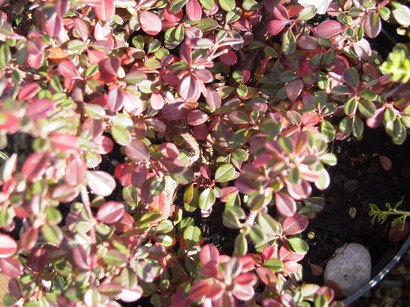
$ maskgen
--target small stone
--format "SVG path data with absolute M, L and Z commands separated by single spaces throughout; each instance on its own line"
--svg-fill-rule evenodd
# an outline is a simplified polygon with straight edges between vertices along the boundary
M 337 296 L 350 296 L 370 281 L 371 273 L 371 258 L 369 252 L 363 245 L 356 243 L 349 243 L 337 249 L 333 258 L 328 262 L 324 272 L 324 276 L 325 284 L 334 289 Z

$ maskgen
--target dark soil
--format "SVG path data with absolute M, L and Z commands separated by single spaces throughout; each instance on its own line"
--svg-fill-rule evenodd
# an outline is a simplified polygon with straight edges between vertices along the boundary
M 380 270 L 392 257 L 401 244 L 390 244 L 388 240 L 389 223 L 380 224 L 376 222 L 372 225 L 369 213 L 369 203 L 374 203 L 381 209 L 385 209 L 385 203 L 394 204 L 403 198 L 402 209 L 409 209 L 410 157 L 410 141 L 408 140 L 401 146 L 394 145 L 382 129 L 367 129 L 362 141 L 357 141 L 353 138 L 338 142 L 334 142 L 332 150 L 337 156 L 338 160 L 337 166 L 329 168 L 331 183 L 330 187 L 320 195 L 324 197 L 326 201 L 324 209 L 315 219 L 311 220 L 306 233 L 313 232 L 316 238 L 307 240 L 311 249 L 302 262 L 304 269 L 304 281 L 323 284 L 322 277 L 314 277 L 309 268 L 309 263 L 319 265 L 324 268 L 336 249 L 344 244 L 353 242 L 360 243 L 368 248 L 372 258 L 373 269 L 372 276 L 376 275 Z M 387 156 L 392 162 L 392 168 L 388 171 L 384 170 L 380 163 L 378 155 Z

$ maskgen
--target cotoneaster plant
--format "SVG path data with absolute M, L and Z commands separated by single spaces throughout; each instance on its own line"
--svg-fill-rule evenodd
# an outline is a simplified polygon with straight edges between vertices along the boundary
M 158 0 L 34 0 L 4 1 L 0 3 L 0 144 L 2 148 L 0 210 L 0 270 L 11 278 L 4 304 L 8 306 L 118 306 L 127 302 L 149 302 L 156 306 L 235 306 L 239 305 L 286 306 L 328 306 L 334 296 L 333 290 L 324 286 L 303 283 L 301 262 L 309 247 L 302 234 L 309 222 L 323 207 L 324 200 L 312 195 L 313 187 L 324 191 L 331 181 L 326 167 L 336 165 L 336 157 L 327 149 L 330 142 L 353 136 L 360 140 L 366 125 L 372 128 L 383 125 L 395 144 L 404 143 L 410 122 L 408 73 L 395 71 L 394 67 L 409 60 L 406 47 L 400 44 L 386 60 L 370 44 L 381 32 L 382 20 L 410 25 L 409 9 L 398 1 L 322 1 L 316 4 L 310 1 Z M 222 231 L 233 235 L 230 246 L 224 246 L 215 239 L 225 234 L 206 235 L 205 221 L 211 217 L 220 222 Z

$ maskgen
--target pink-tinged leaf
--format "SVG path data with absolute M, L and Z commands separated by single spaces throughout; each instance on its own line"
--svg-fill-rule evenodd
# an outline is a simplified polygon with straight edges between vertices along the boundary
M 313 276 L 318 277 L 323 275 L 323 271 L 324 271 L 322 267 L 320 265 L 309 263 L 310 268 Z
M 76 187 L 69 184 L 58 184 L 52 191 L 50 197 L 61 202 L 70 202 L 74 200 L 78 195 L 80 190 Z
M 147 178 L 148 173 L 146 167 L 143 165 L 137 165 L 131 176 L 131 183 L 136 187 L 141 188 L 144 182 Z
M 367 40 L 367 39 L 364 38 L 359 41 L 353 43 L 353 47 L 354 51 L 361 59 L 366 60 L 371 56 L 372 52 L 372 50 L 370 44 Z
M 200 95 L 200 90 L 199 88 L 198 81 L 195 75 L 188 73 L 182 79 L 178 87 L 178 94 L 179 94 L 181 98 L 188 102 L 193 102 L 197 101 Z
M 203 267 L 201 271 L 202 275 L 207 278 L 218 278 L 219 274 L 218 264 L 215 262 L 210 262 L 203 266 Z
M 20 243 L 21 245 L 21 249 L 24 251 L 28 251 L 32 249 L 35 245 L 37 243 L 38 235 L 38 229 L 31 227 L 25 231 L 21 237 Z
M 77 34 L 84 42 L 87 41 L 87 40 L 89 36 L 89 28 L 87 24 L 80 18 L 76 18 L 75 20 L 74 18 L 74 30 Z
M 31 154 L 25 161 L 22 167 L 22 172 L 29 181 L 32 181 L 38 178 L 44 174 L 48 167 L 50 162 L 50 155 L 48 152 L 44 151 L 42 152 L 36 152 Z
M 143 111 L 143 104 L 140 98 L 134 94 L 132 93 L 125 93 L 123 103 L 124 101 L 124 108 L 129 114 L 134 115 L 136 116 L 141 114 Z
M 178 158 L 179 154 L 179 151 L 177 146 L 173 143 L 169 142 L 165 142 L 160 145 L 156 151 L 161 153 L 164 159 L 165 158 Z
M 46 45 L 43 42 L 40 37 L 32 37 L 29 41 L 28 39 L 26 44 L 27 50 L 27 52 L 32 55 L 37 55 L 42 54 L 44 49 Z
M 162 27 L 162 23 L 160 18 L 155 14 L 149 11 L 140 11 L 139 14 L 139 19 L 141 26 L 142 30 L 149 35 L 155 35 L 159 33 L 161 31 Z
M 67 78 L 78 78 L 79 76 L 78 72 L 75 65 L 70 61 L 68 60 L 63 60 L 58 66 L 58 72 L 63 76 Z
M 0 259 L 0 266 L 2 273 L 6 275 L 11 278 L 17 278 L 23 271 L 23 267 L 19 260 L 15 258 L 10 257 L 5 259 Z
M 194 72 L 195 76 L 201 81 L 207 83 L 213 81 L 213 74 L 207 69 L 196 69 Z
M 151 101 L 151 107 L 155 110 L 160 110 L 163 108 L 164 104 L 164 100 L 161 94 L 157 92 L 155 92 L 151 94 L 150 103 Z
M 189 111 L 187 115 L 187 121 L 189 125 L 196 126 L 205 123 L 208 119 L 208 115 L 202 111 L 198 109 L 194 109 L 190 111 Z
M 30 118 L 33 119 L 44 118 L 48 116 L 55 109 L 53 101 L 47 99 L 38 99 L 28 105 L 25 116 Z
M 318 44 L 317 39 L 309 35 L 303 35 L 298 38 L 297 43 L 300 48 L 308 50 L 315 50 L 320 49 L 320 45 Z
M 388 157 L 381 155 L 379 155 L 379 159 L 382 166 L 384 170 L 389 171 L 391 170 L 392 166 L 392 162 Z
M 118 202 L 113 201 L 109 201 L 100 207 L 97 213 L 97 219 L 103 222 L 108 224 L 112 224 L 116 222 L 121 219 L 121 218 L 125 212 L 125 209 L 123 204 Z
M 290 273 L 296 273 L 298 271 L 298 267 L 297 262 L 293 261 L 286 261 L 288 262 L 284 262 L 284 269 Z
M 217 91 L 214 90 L 209 92 L 206 98 L 206 102 L 209 107 L 214 111 L 220 107 L 221 105 L 221 97 Z
M 280 20 L 284 20 L 288 21 L 289 19 L 289 14 L 287 10 L 284 6 L 279 4 L 280 5 L 276 5 L 273 9 L 273 14 L 276 18 Z
M 287 235 L 292 235 L 300 233 L 304 231 L 307 227 L 309 223 L 309 221 L 307 217 L 301 214 L 296 214 L 293 216 L 289 217 L 285 218 L 285 219 L 282 226 L 283 230 L 283 232 Z
M 226 66 L 231 66 L 235 65 L 238 61 L 238 58 L 236 54 L 233 50 L 229 49 L 230 50 L 226 53 L 220 56 L 219 58 L 223 64 L 228 65 Z
M 311 186 L 307 180 L 303 180 L 299 183 L 297 183 L 293 184 L 289 182 L 287 184 L 287 188 L 289 193 L 294 199 L 299 200 L 304 199 L 310 196 L 311 192 Z
M 200 20 L 202 15 L 202 9 L 200 3 L 196 0 L 189 0 L 186 6 L 186 13 L 188 17 L 188 19 L 195 22 Z
M 104 60 L 100 63 L 99 64 L 99 68 L 101 72 L 104 72 L 110 74 L 108 75 L 117 76 L 118 74 L 118 72 L 121 66 L 121 60 L 118 56 L 114 56 Z
M 0 258 L 7 258 L 11 256 L 16 253 L 17 249 L 17 244 L 15 240 L 13 238 L 6 234 L 0 234 L 0 243 L 1 241 L 0 248 Z
M 296 213 L 297 207 L 295 200 L 289 195 L 282 192 L 277 192 L 275 195 L 275 201 L 277 209 L 280 214 L 284 216 L 292 216 Z
M 373 38 L 377 37 L 381 30 L 381 25 L 382 27 L 381 20 L 378 14 L 374 12 L 370 12 L 372 13 L 366 15 L 364 22 L 364 29 L 365 33 L 369 38 Z
M 305 255 L 306 254 L 297 254 L 290 251 L 286 246 L 287 245 L 282 245 L 279 251 L 279 259 L 283 261 L 284 262 L 292 261 L 297 262 L 303 259 Z
M 119 232 L 125 232 L 129 231 L 133 229 L 134 219 L 130 214 L 126 213 L 124 213 L 120 220 L 119 220 L 115 223 L 112 225 L 114 226 L 116 231 Z
M 64 178 L 67 184 L 74 186 L 80 185 L 85 181 L 86 177 L 87 168 L 86 164 L 83 160 L 79 159 L 71 159 L 67 164 L 65 173 Z
M 226 286 L 222 283 L 214 283 L 207 293 L 207 297 L 214 301 L 217 300 L 222 297 L 226 289 Z
M 372 117 L 367 118 L 366 123 L 370 128 L 375 128 L 379 127 L 382 123 L 384 118 L 384 112 L 385 108 L 383 107 L 378 109 L 377 109 Z
M 128 303 L 134 302 L 140 299 L 143 293 L 143 289 L 139 286 L 137 285 L 130 289 L 128 289 L 124 288 L 119 296 L 120 299 L 125 302 Z
M 142 141 L 136 139 L 136 140 L 132 141 L 126 148 L 125 150 L 128 157 L 135 162 L 141 162 L 148 161 L 150 156 L 149 153 L 148 147 Z
M 79 144 L 77 136 L 73 135 L 65 134 L 54 134 L 50 136 L 49 135 L 49 140 L 52 146 L 54 151 L 58 153 L 59 152 L 67 154 L 79 154 L 80 152 Z
M 240 300 L 245 301 L 252 299 L 255 293 L 254 290 L 253 286 L 256 282 L 257 280 L 256 276 L 252 273 L 244 273 L 246 274 L 242 274 L 235 279 L 235 284 L 233 289 L 232 292 L 235 297 Z
M 288 97 L 291 101 L 295 101 L 298 98 L 302 91 L 304 85 L 302 80 L 298 79 L 295 80 L 287 84 L 285 90 Z
M 73 249 L 72 254 L 73 252 L 73 258 L 76 265 L 80 268 L 84 270 L 89 270 L 91 261 L 90 260 L 90 256 L 88 252 L 86 251 L 82 245 L 76 245 Z
M 102 135 L 98 137 L 93 139 L 94 142 L 97 146 L 98 147 L 94 150 L 98 153 L 101 154 L 107 154 L 113 150 L 114 144 L 114 143 L 111 138 L 108 137 L 104 135 Z
M 106 196 L 110 195 L 115 188 L 116 184 L 114 178 L 109 174 L 105 172 L 101 171 L 89 171 L 88 170 L 87 175 L 88 184 L 93 193 L 100 196 Z
M 212 262 L 217 263 L 219 262 L 219 258 L 220 254 L 218 249 L 213 245 L 211 244 L 207 244 L 202 247 L 199 257 L 202 264 L 205 265 L 208 263 Z
M 115 12 L 114 0 L 100 0 L 96 5 L 94 8 L 96 15 L 100 20 L 104 21 L 108 21 L 114 16 Z
M 270 35 L 276 35 L 281 32 L 284 28 L 288 21 L 286 20 L 272 20 L 268 23 L 267 28 Z
M 34 272 L 42 272 L 45 267 L 49 262 L 49 255 L 48 251 L 44 248 L 38 247 L 34 247 L 31 252 L 28 259 L 28 262 Z
M 18 96 L 16 97 L 20 100 L 25 101 L 30 99 L 34 97 L 39 92 L 40 88 L 39 84 L 32 82 L 34 83 L 29 83 L 23 86 L 19 92 Z
M 317 35 L 321 38 L 329 38 L 334 36 L 338 34 L 343 30 L 343 26 L 338 21 L 332 20 L 327 20 L 323 22 L 318 26 L 317 25 L 316 31 Z
M 209 280 L 203 280 L 196 283 L 192 286 L 189 292 L 189 296 L 191 300 L 195 301 L 207 296 L 208 291 L 212 288 L 214 282 L 212 280 L 208 279 Z
M 175 121 L 179 120 L 185 117 L 188 110 L 185 103 L 183 102 L 176 102 L 174 103 L 169 103 L 165 104 L 161 111 L 162 115 L 163 115 L 164 119 Z
M 27 64 L 32 68 L 36 69 L 40 68 L 42 63 L 44 59 L 44 54 L 42 53 L 38 54 L 28 54 L 27 57 Z
M 169 8 L 166 8 L 164 11 L 163 15 L 166 21 L 170 22 L 171 23 L 177 23 L 183 16 L 183 10 L 181 10 L 177 13 L 175 14 L 171 12 Z
M 124 104 L 124 93 L 121 89 L 117 88 L 114 88 L 109 91 L 107 98 L 107 104 L 110 110 L 114 112 L 117 112 L 122 109 L 122 108 Z

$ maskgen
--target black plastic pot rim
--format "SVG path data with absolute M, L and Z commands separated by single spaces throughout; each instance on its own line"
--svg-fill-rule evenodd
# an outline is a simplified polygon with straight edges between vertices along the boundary
M 351 305 L 372 288 L 378 284 L 384 278 L 386 274 L 390 272 L 393 268 L 400 260 L 404 253 L 409 249 L 410 245 L 410 235 L 403 243 L 400 249 L 396 254 L 379 273 L 364 286 L 350 296 L 343 300 L 343 303 L 347 306 Z

